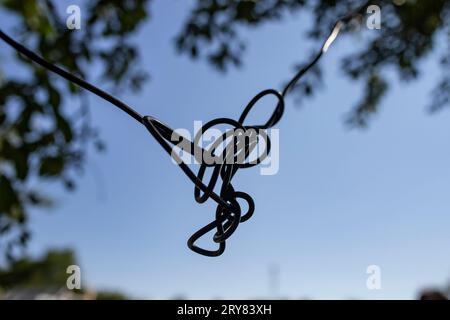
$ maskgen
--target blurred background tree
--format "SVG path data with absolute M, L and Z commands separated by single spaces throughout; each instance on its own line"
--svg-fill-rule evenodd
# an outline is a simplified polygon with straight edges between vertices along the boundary
M 43 294 L 51 294 L 53 298 L 64 297 L 64 293 L 72 292 L 71 299 L 76 297 L 103 300 L 122 300 L 127 299 L 127 296 L 120 292 L 116 291 L 101 290 L 97 292 L 86 290 L 83 282 L 80 289 L 68 290 L 66 284 L 67 280 L 70 275 L 66 271 L 68 266 L 73 265 L 79 265 L 76 259 L 75 253 L 70 249 L 50 249 L 42 257 L 34 258 L 26 256 L 11 262 L 5 267 L 0 269 L 0 296 L 5 293 L 8 297 L 8 292 L 12 292 L 12 298 L 21 298 L 34 299 Z
M 341 68 L 351 78 L 365 83 L 365 89 L 360 100 L 349 115 L 348 121 L 351 126 L 365 126 L 371 115 L 375 113 L 379 104 L 389 85 L 384 73 L 391 69 L 397 72 L 401 80 L 413 80 L 419 76 L 420 62 L 429 55 L 439 42 L 447 45 L 446 51 L 441 52 L 442 78 L 436 86 L 429 109 L 435 112 L 450 103 L 450 28 L 450 2 L 446 0 L 350 0 L 346 1 L 330 0 L 315 1 L 311 0 L 243 0 L 239 1 L 229 0 L 198 0 L 190 15 L 183 31 L 178 35 L 176 44 L 178 49 L 194 58 L 205 58 L 219 70 L 225 70 L 231 66 L 240 66 L 246 44 L 239 36 L 239 30 L 243 27 L 257 27 L 265 22 L 283 19 L 286 14 L 303 10 L 311 13 L 313 20 L 311 29 L 307 31 L 307 36 L 319 42 L 326 38 L 336 20 L 351 13 L 359 13 L 361 17 L 348 27 L 346 31 L 359 32 L 367 31 L 366 18 L 371 15 L 366 10 L 372 5 L 377 5 L 381 10 L 381 28 L 366 33 L 367 38 L 364 47 L 355 52 L 355 48 L 348 48 L 349 55 L 343 58 Z M 303 96 L 310 96 L 321 81 L 320 65 L 296 86 L 297 92 Z
M 0 269 L 0 287 L 4 290 L 11 289 L 17 287 L 25 288 L 62 287 L 66 287 L 66 280 L 70 275 L 66 273 L 67 266 L 76 265 L 76 259 L 72 250 L 49 250 L 45 255 L 40 258 L 34 259 L 27 257 L 22 257 L 22 258 L 10 263 L 6 268 Z
M 402 81 L 411 81 L 420 75 L 420 62 L 438 48 L 437 43 L 450 43 L 450 11 L 450 0 L 345 0 L 196 0 L 182 29 L 176 37 L 176 49 L 195 59 L 204 59 L 220 71 L 226 71 L 229 67 L 242 65 L 245 43 L 238 32 L 244 28 L 255 28 L 269 21 L 279 20 L 293 12 L 306 11 L 312 15 L 314 22 L 306 35 L 317 42 L 323 41 L 338 18 L 352 12 L 359 12 L 362 16 L 347 28 L 348 32 L 365 32 L 365 18 L 368 5 L 378 5 L 381 9 L 381 28 L 366 35 L 363 49 L 348 48 L 349 53 L 342 61 L 342 69 L 349 78 L 365 83 L 365 90 L 348 116 L 349 125 L 363 127 L 377 110 L 381 100 L 389 87 L 386 71 L 394 70 Z M 27 227 L 27 207 L 38 205 L 50 205 L 50 201 L 37 191 L 30 188 L 30 181 L 35 178 L 62 182 L 69 191 L 75 188 L 74 173 L 83 169 L 88 144 L 92 143 L 101 151 L 104 147 L 95 128 L 91 123 L 85 93 L 73 85 L 54 76 L 19 55 L 15 55 L 15 62 L 26 71 L 27 77 L 19 77 L 14 74 L 2 75 L 0 85 L 0 238 L 3 252 L 12 260 L 13 248 L 25 246 L 30 236 Z M 0 8 L 15 16 L 17 24 L 10 29 L 18 40 L 45 58 L 89 80 L 89 70 L 93 64 L 101 66 L 103 85 L 116 92 L 126 89 L 138 90 L 147 76 L 137 65 L 139 54 L 137 46 L 128 39 L 149 16 L 150 1 L 144 0 L 110 1 L 98 0 L 87 1 L 82 9 L 84 27 L 76 32 L 67 28 L 65 23 L 66 15 L 59 13 L 56 0 L 0 0 Z M 450 103 L 450 48 L 441 46 L 442 52 L 438 52 L 442 66 L 442 78 L 438 79 L 428 110 L 437 111 Z M 311 96 L 321 81 L 320 64 L 295 89 L 300 96 Z M 68 100 L 79 101 L 79 109 L 62 110 L 63 103 Z
M 27 207 L 51 204 L 50 200 L 30 187 L 30 181 L 35 178 L 61 182 L 69 190 L 74 190 L 75 183 L 72 177 L 83 169 L 88 143 L 93 143 L 98 150 L 103 150 L 104 146 L 90 120 L 88 101 L 84 96 L 85 92 L 16 54 L 14 63 L 24 70 L 26 76 L 19 77 L 13 73 L 2 76 L 0 87 L 0 239 L 1 249 L 11 261 L 15 248 L 23 248 L 30 236 L 27 226 Z M 136 63 L 138 55 L 137 47 L 128 41 L 128 37 L 148 18 L 146 0 L 138 0 L 114 2 L 101 0 L 89 1 L 82 12 L 83 27 L 76 31 L 66 28 L 66 9 L 57 8 L 57 1 L 43 0 L 5 0 L 0 2 L 0 8 L 15 16 L 16 25 L 11 29 L 19 41 L 47 59 L 84 78 L 89 78 L 89 70 L 93 64 L 101 66 L 102 82 L 116 92 L 128 88 L 137 90 L 147 77 Z M 79 102 L 79 107 L 63 110 L 62 105 L 67 100 Z

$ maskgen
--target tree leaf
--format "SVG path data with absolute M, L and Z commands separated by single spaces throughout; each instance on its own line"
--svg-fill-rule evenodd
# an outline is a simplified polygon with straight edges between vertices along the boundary
M 45 157 L 41 159 L 41 162 L 39 171 L 39 175 L 42 176 L 57 176 L 61 174 L 64 168 L 64 160 L 62 156 L 59 156 L 55 157 Z

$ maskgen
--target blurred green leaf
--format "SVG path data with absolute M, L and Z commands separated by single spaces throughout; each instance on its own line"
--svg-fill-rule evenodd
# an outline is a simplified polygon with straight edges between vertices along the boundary
M 0 212 L 10 212 L 11 208 L 18 202 L 18 197 L 15 191 L 12 186 L 11 182 L 6 176 L 2 175 L 0 175 Z
M 61 174 L 64 168 L 64 160 L 62 156 L 57 156 L 59 157 L 45 157 L 41 159 L 41 162 L 39 170 L 39 175 L 42 176 L 56 176 Z

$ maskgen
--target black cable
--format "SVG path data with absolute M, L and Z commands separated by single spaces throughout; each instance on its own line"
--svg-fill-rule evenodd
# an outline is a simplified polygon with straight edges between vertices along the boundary
M 195 185 L 194 192 L 195 200 L 199 203 L 203 203 L 211 197 L 217 204 L 215 219 L 211 222 L 194 233 L 188 240 L 188 247 L 195 252 L 207 256 L 219 256 L 224 252 L 226 240 L 234 233 L 240 222 L 245 222 L 253 215 L 255 207 L 253 199 L 247 193 L 236 191 L 231 183 L 232 179 L 239 168 L 249 168 L 261 163 L 270 152 L 270 140 L 264 130 L 271 128 L 279 122 L 284 112 L 285 97 L 295 85 L 320 59 L 327 50 L 338 34 L 344 24 L 354 17 L 350 15 L 337 22 L 318 53 L 310 63 L 298 71 L 283 89 L 281 93 L 273 89 L 264 90 L 256 95 L 245 107 L 238 121 L 227 118 L 212 119 L 197 132 L 193 142 L 179 135 L 172 129 L 154 117 L 141 115 L 125 103 L 97 87 L 49 62 L 20 44 L 0 30 L 0 38 L 16 50 L 34 62 L 100 97 L 114 105 L 145 126 L 155 139 L 170 156 L 174 159 L 185 174 Z M 260 99 L 270 95 L 275 96 L 278 101 L 274 110 L 268 121 L 262 125 L 244 125 L 245 120 L 250 111 Z M 230 125 L 236 130 L 225 132 L 223 136 L 212 144 L 207 151 L 198 145 L 202 134 L 215 125 Z M 183 150 L 192 154 L 201 163 L 197 176 L 182 160 L 173 150 L 171 144 L 181 146 Z M 210 250 L 202 248 L 196 245 L 196 241 L 215 229 L 213 241 L 219 244 L 217 250 Z M 247 159 L 260 139 L 264 140 L 265 148 L 264 152 L 251 162 Z M 208 167 L 214 168 L 208 186 L 203 183 L 204 173 Z M 214 155 L 220 143 L 231 139 L 231 143 L 225 147 L 221 155 Z M 220 176 L 222 183 L 219 194 L 213 191 Z M 238 199 L 244 200 L 247 204 L 247 211 L 243 213 Z M 213 163 L 205 163 L 205 156 L 214 159 Z M 233 154 L 228 153 L 230 144 L 232 148 Z M 231 164 L 226 160 L 231 157 Z M 239 158 L 244 161 L 235 161 Z

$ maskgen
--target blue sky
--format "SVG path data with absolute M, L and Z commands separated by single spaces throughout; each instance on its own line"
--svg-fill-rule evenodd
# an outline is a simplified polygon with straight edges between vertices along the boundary
M 143 127 L 96 97 L 90 96 L 93 117 L 107 145 L 107 152 L 102 154 L 91 153 L 86 166 L 86 173 L 77 179 L 78 187 L 75 193 L 65 193 L 59 185 L 44 186 L 47 191 L 57 196 L 56 206 L 50 210 L 33 210 L 31 221 L 33 236 L 29 249 L 31 254 L 39 254 L 52 247 L 71 247 L 75 249 L 81 265 L 83 281 L 91 287 L 123 290 L 133 297 L 152 298 L 169 298 L 181 295 L 191 298 L 246 298 L 270 296 L 268 269 L 273 263 L 280 269 L 279 295 L 291 298 L 366 298 L 371 299 L 414 298 L 421 287 L 445 284 L 450 275 L 449 241 L 450 205 L 448 193 L 450 185 L 449 112 L 445 110 L 433 117 L 425 110 L 431 90 L 440 73 L 434 58 L 425 61 L 421 80 L 407 85 L 395 81 L 377 116 L 373 118 L 367 130 L 350 130 L 344 123 L 345 115 L 362 93 L 362 85 L 348 80 L 339 68 L 341 57 L 363 43 L 364 37 L 338 38 L 321 62 L 324 69 L 324 87 L 313 100 L 307 100 L 300 108 L 288 97 L 285 115 L 277 126 L 280 131 L 280 170 L 275 176 L 261 176 L 258 169 L 240 170 L 234 181 L 235 188 L 250 194 L 256 202 L 255 217 L 240 226 L 228 242 L 225 254 L 217 258 L 207 258 L 191 252 L 186 246 L 186 240 L 195 231 L 213 219 L 216 206 L 211 202 L 201 205 L 194 202 L 192 185 Z M 193 129 L 194 120 L 207 121 L 217 117 L 229 117 L 237 119 L 247 102 L 260 90 L 280 87 L 292 75 L 294 64 L 304 61 L 317 46 L 304 38 L 309 19 L 307 15 L 289 15 L 282 22 L 268 23 L 254 30 L 243 30 L 242 35 L 248 42 L 243 68 L 223 74 L 217 73 L 203 61 L 195 62 L 176 53 L 173 40 L 186 17 L 192 1 L 160 1 L 151 4 L 152 18 L 139 32 L 135 39 L 142 54 L 142 65 L 153 77 L 139 94 L 124 94 L 120 97 L 142 113 L 155 116 L 175 128 Z M 382 290 L 366 289 L 366 267 L 373 264 L 381 266 Z M 12 52 L 2 44 L 0 51 L 3 56 Z M 262 112 L 257 117 L 268 116 Z

